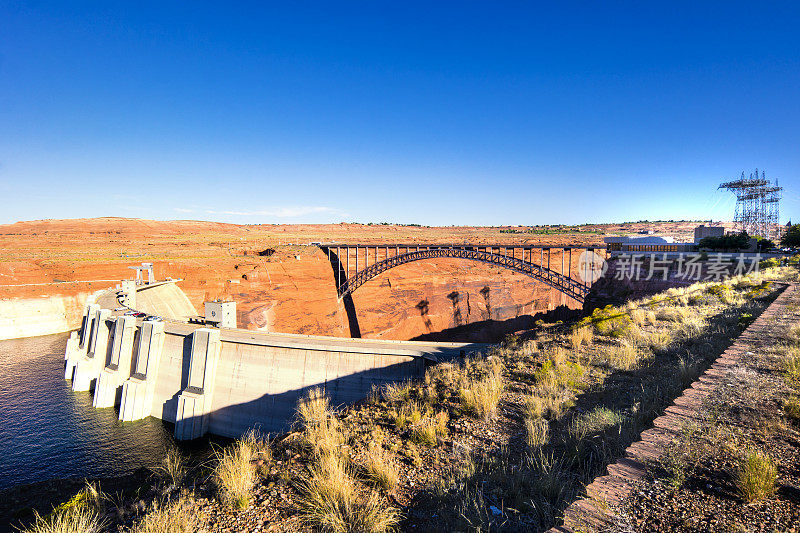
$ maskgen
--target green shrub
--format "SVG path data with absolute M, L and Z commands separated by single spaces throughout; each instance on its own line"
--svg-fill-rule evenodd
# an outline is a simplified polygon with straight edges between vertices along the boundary
M 742 462 L 738 471 L 736 481 L 737 487 L 741 496 L 745 501 L 750 502 L 756 501 L 770 496 L 775 493 L 777 480 L 777 468 L 774 462 L 768 457 L 760 452 L 749 452 Z

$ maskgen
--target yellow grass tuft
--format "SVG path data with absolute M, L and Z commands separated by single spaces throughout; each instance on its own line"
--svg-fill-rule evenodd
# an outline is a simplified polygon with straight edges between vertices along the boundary
M 153 469 L 156 474 L 162 478 L 168 481 L 175 486 L 180 486 L 186 476 L 186 462 L 184 457 L 180 450 L 175 446 L 171 446 L 167 451 L 160 465 Z
M 498 405 L 504 386 L 504 381 L 499 372 L 494 372 L 476 381 L 471 381 L 463 388 L 459 389 L 459 395 L 462 408 L 467 412 L 479 418 L 488 419 L 493 415 Z
M 582 326 L 573 330 L 570 335 L 570 343 L 574 351 L 577 350 L 583 345 L 588 345 L 592 342 L 593 334 L 592 328 L 589 326 Z
M 741 496 L 745 501 L 750 502 L 756 501 L 770 496 L 774 494 L 776 490 L 777 476 L 777 467 L 773 461 L 767 456 L 757 451 L 748 453 L 742 462 L 736 480 L 737 487 Z
M 191 503 L 185 499 L 181 499 L 171 504 L 164 505 L 156 501 L 147 513 L 132 529 L 132 533 L 191 533 L 197 530 L 197 523 L 196 516 L 192 510 Z
M 297 501 L 301 514 L 301 518 L 306 525 L 330 533 L 340 533 L 361 532 L 380 533 L 392 530 L 399 521 L 399 515 L 396 509 L 386 505 L 377 493 L 372 492 L 360 497 L 352 476 L 351 468 L 345 459 L 333 454 L 320 455 L 318 462 L 309 468 L 309 473 L 298 480 L 295 485 L 299 494 Z
M 548 424 L 545 420 L 538 418 L 540 419 L 526 419 L 524 424 L 526 441 L 529 447 L 534 448 L 540 447 L 547 443 L 548 439 L 548 432 L 549 428 Z
M 221 501 L 236 508 L 243 509 L 249 505 L 252 490 L 257 480 L 256 475 L 254 461 L 257 455 L 251 437 L 246 437 L 225 448 L 215 450 L 216 465 L 214 469 L 213 477 Z
M 380 445 L 372 444 L 369 448 L 367 454 L 365 468 L 368 477 L 375 483 L 385 490 L 390 491 L 397 485 L 399 478 L 399 468 Z
M 99 533 L 103 528 L 103 523 L 94 509 L 86 507 L 74 507 L 67 510 L 55 511 L 49 515 L 44 517 L 35 512 L 35 521 L 33 525 L 28 528 L 23 530 L 23 533 Z

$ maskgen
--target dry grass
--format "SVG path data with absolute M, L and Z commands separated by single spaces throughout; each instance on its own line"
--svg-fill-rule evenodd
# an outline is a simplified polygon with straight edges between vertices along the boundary
M 393 403 L 408 400 L 410 395 L 412 384 L 407 381 L 396 383 L 388 383 L 383 386 L 382 391 L 382 397 L 387 401 Z
M 132 529 L 131 533 L 189 533 L 197 531 L 197 523 L 196 516 L 191 507 L 191 502 L 183 498 L 172 503 L 164 505 L 156 501 L 147 513 Z
M 591 326 L 582 326 L 572 330 L 570 337 L 570 343 L 574 351 L 577 350 L 583 345 L 588 345 L 592 342 L 593 334 Z
M 663 321 L 680 323 L 683 322 L 690 312 L 689 310 L 684 307 L 672 306 L 667 306 L 659 309 L 655 312 L 657 320 Z
M 610 346 L 598 353 L 596 360 L 599 363 L 614 369 L 625 370 L 630 370 L 635 368 L 639 365 L 642 355 L 638 347 L 634 344 L 628 341 L 624 341 L 619 344 Z
M 252 490 L 257 480 L 254 461 L 258 456 L 252 438 L 246 437 L 225 448 L 215 450 L 216 465 L 214 469 L 213 478 L 218 491 L 219 498 L 224 503 L 242 509 L 249 505 Z
M 770 496 L 774 494 L 776 490 L 777 476 L 777 468 L 774 462 L 768 457 L 760 452 L 756 451 L 747 454 L 743 461 L 737 474 L 736 481 L 737 487 L 740 494 L 743 499 L 748 502 L 756 501 Z
M 636 326 L 641 327 L 645 326 L 648 322 L 648 315 L 646 310 L 642 309 L 632 309 L 630 312 L 630 316 L 632 321 Z
M 301 518 L 306 525 L 329 533 L 348 533 L 353 532 L 380 533 L 392 530 L 399 523 L 399 515 L 396 509 L 386 505 L 378 494 L 372 492 L 361 496 L 353 479 L 350 464 L 342 457 L 332 454 L 324 454 L 318 458 L 317 463 L 311 466 L 307 475 L 299 479 L 295 485 L 299 495 L 297 502 L 301 513 Z
M 800 420 L 800 397 L 794 396 L 785 401 L 783 407 L 783 411 L 787 417 L 796 420 Z
M 595 407 L 590 411 L 574 418 L 568 429 L 570 436 L 578 440 L 582 440 L 589 436 L 601 433 L 611 428 L 620 426 L 623 422 L 623 417 L 621 413 L 604 407 Z
M 313 388 L 298 402 L 297 411 L 298 419 L 303 429 L 302 438 L 304 446 L 316 454 L 322 453 L 326 451 L 341 447 L 345 440 L 339 420 L 335 417 L 330 407 L 329 399 L 321 388 Z
M 103 523 L 94 509 L 86 507 L 77 507 L 67 510 L 54 512 L 49 515 L 44 517 L 36 513 L 34 524 L 28 528 L 24 529 L 22 533 L 99 533 L 103 528 Z
M 174 486 L 180 486 L 186 475 L 186 462 L 184 457 L 180 450 L 175 446 L 171 446 L 167 451 L 160 465 L 153 469 L 156 474 L 162 478 L 170 482 Z
M 796 355 L 787 355 L 784 360 L 783 376 L 787 383 L 788 384 L 793 387 L 800 388 L 800 356 Z
M 57 506 L 49 515 L 42 516 L 35 512 L 34 524 L 22 531 L 26 533 L 94 533 L 103 530 L 106 522 L 98 515 L 104 495 L 95 484 L 87 483 L 85 487 L 67 501 Z
M 370 479 L 385 490 L 390 491 L 397 485 L 399 478 L 399 468 L 381 446 L 373 443 L 370 446 L 367 453 L 365 465 L 365 471 Z
M 539 448 L 548 442 L 549 425 L 545 420 L 539 419 L 526 419 L 524 424 L 525 430 L 525 436 L 527 445 L 532 448 Z
M 485 377 L 476 381 L 471 381 L 464 387 L 459 390 L 459 396 L 462 408 L 467 412 L 479 418 L 486 419 L 490 418 L 494 413 L 498 405 L 504 386 L 504 381 L 502 377 L 499 373 L 493 373 Z

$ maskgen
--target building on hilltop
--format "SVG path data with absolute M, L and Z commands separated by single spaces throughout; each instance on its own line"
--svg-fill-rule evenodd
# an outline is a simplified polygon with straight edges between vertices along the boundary
M 694 243 L 699 243 L 703 238 L 710 237 L 723 237 L 725 234 L 725 230 L 724 226 L 712 226 L 698 225 L 694 230 Z

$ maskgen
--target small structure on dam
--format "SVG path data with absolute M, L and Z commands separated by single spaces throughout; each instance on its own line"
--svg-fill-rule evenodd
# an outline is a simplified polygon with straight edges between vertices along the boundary
M 190 440 L 209 433 L 235 438 L 253 427 L 265 432 L 281 432 L 289 429 L 297 401 L 312 387 L 323 387 L 334 404 L 345 404 L 364 398 L 374 386 L 422 376 L 428 362 L 460 355 L 484 348 L 474 344 L 373 340 L 258 332 L 189 323 L 189 318 L 197 319 L 196 311 L 173 280 L 142 283 L 126 283 L 101 293 L 85 307 L 81 329 L 70 336 L 65 353 L 65 378 L 71 380 L 73 391 L 93 391 L 93 405 L 97 408 L 119 408 L 119 420 L 131 421 L 153 416 L 175 424 L 174 434 L 177 439 Z M 225 303 L 217 302 L 221 316 L 225 316 Z M 217 325 L 231 324 L 222 320 Z

